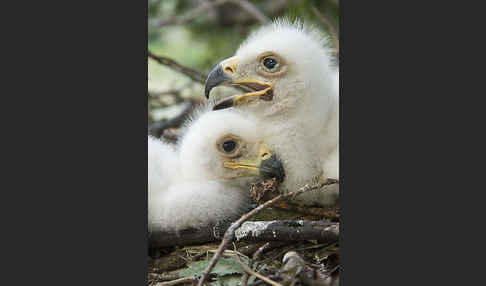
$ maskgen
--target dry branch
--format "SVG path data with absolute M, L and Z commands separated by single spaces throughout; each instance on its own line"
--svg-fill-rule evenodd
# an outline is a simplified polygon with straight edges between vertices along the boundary
M 209 227 L 198 229 L 184 229 L 178 233 L 174 232 L 168 232 L 162 231 L 158 232 L 154 232 L 150 234 L 150 248 L 163 248 L 175 246 L 180 246 L 198 244 L 213 242 L 220 240 L 221 239 L 214 235 L 213 228 L 215 226 L 207 226 Z
M 259 259 L 259 256 L 255 256 L 258 251 L 262 251 L 264 250 L 265 252 L 288 245 L 295 243 L 296 242 L 288 241 L 273 241 L 265 243 L 259 242 L 253 243 L 243 246 L 237 250 L 240 252 L 248 256 L 249 256 L 253 255 L 253 259 Z M 264 246 L 265 246 L 264 249 L 260 249 Z
M 269 247 L 270 246 L 270 242 L 267 242 L 262 246 L 254 253 L 252 258 L 249 263 L 249 267 L 252 268 L 253 268 L 254 263 L 258 260 L 263 251 Z M 247 286 L 248 278 L 249 280 L 250 274 L 247 272 L 245 272 L 242 277 L 242 286 Z
M 187 76 L 193 80 L 204 85 L 207 77 L 207 75 L 188 67 L 186 67 L 167 57 L 159 56 L 154 54 L 148 49 L 148 57 L 151 58 L 160 64 L 168 67 Z M 248 89 L 240 86 L 234 86 L 234 88 L 248 93 Z
M 177 88 L 173 88 L 167 89 L 163 91 L 152 91 L 148 93 L 149 97 L 153 100 L 155 99 L 159 101 L 159 103 L 160 103 L 166 106 L 183 102 L 186 99 L 182 96 L 182 92 L 187 88 L 189 88 L 194 84 L 192 80 L 189 80 L 189 81 Z M 161 95 L 162 96 L 166 96 L 167 95 L 172 95 L 174 98 L 174 102 L 170 104 L 166 104 L 160 100 Z
M 232 0 L 231 2 L 237 5 L 241 8 L 248 12 L 251 15 L 262 24 L 264 24 L 270 20 L 259 10 L 251 3 L 246 0 Z
M 338 241 L 339 233 L 339 224 L 326 221 L 298 221 L 284 220 L 282 221 L 252 221 L 243 223 L 235 232 L 236 239 L 239 241 L 241 240 L 254 242 L 255 241 L 295 241 L 314 240 L 330 242 Z
M 298 253 L 294 251 L 290 251 L 285 254 L 283 260 L 284 265 L 277 273 L 278 280 L 284 285 L 293 285 L 297 284 L 309 286 L 334 286 L 339 284 L 339 280 L 338 273 L 333 273 L 335 270 L 329 272 L 325 272 L 321 269 L 317 269 L 316 266 L 319 267 L 319 265 L 314 265 L 308 264 L 305 260 L 300 257 Z
M 159 282 L 154 286 L 171 286 L 184 283 L 193 283 L 193 285 L 196 281 L 196 279 L 191 277 L 184 277 L 182 278 L 170 281 L 164 282 Z
M 282 286 L 282 285 L 260 274 L 254 271 L 248 266 L 242 262 L 238 255 L 235 256 L 239 263 L 245 271 L 245 273 L 248 273 L 249 275 L 253 275 L 270 284 L 274 286 Z
M 158 20 L 155 24 L 158 28 L 170 25 L 179 25 L 187 23 L 192 21 L 199 16 L 212 9 L 225 3 L 231 0 L 216 0 L 212 2 L 207 1 L 203 1 L 200 5 L 178 17 L 171 17 L 166 19 Z
M 148 273 L 148 279 L 150 283 L 150 281 L 159 282 L 170 281 L 175 280 L 180 278 L 179 275 L 175 274 L 166 274 L 152 273 Z
M 296 205 L 297 204 L 286 203 L 284 207 L 276 204 L 275 208 L 278 209 L 289 211 L 294 213 L 298 213 L 306 215 L 310 215 L 322 217 L 330 219 L 337 219 L 340 217 L 339 212 L 339 206 L 337 205 L 332 208 L 328 209 L 327 208 L 311 207 L 304 207 Z
M 181 113 L 175 117 L 169 120 L 158 121 L 153 123 L 148 126 L 148 133 L 153 136 L 159 138 L 163 135 L 164 130 L 171 128 L 177 128 L 181 126 L 186 118 L 191 112 L 194 108 L 196 104 L 196 102 L 192 100 L 187 100 L 187 105 Z
M 205 84 L 205 82 L 207 75 L 201 73 L 191 68 L 187 67 L 184 66 L 169 58 L 153 54 L 149 49 L 148 52 L 148 57 L 153 59 L 158 62 L 158 63 L 166 66 L 187 76 L 193 80 L 202 84 Z
M 319 221 L 310 221 L 300 220 L 296 221 L 290 220 L 284 220 L 280 221 L 252 221 L 243 223 L 235 232 L 235 238 L 239 241 L 257 242 L 280 241 L 294 241 L 315 240 L 329 242 L 334 242 L 338 240 L 339 232 L 339 224 L 330 222 L 325 220 Z M 152 233 L 150 239 L 152 248 L 161 248 L 179 245 L 179 246 L 219 241 L 221 237 L 215 233 L 212 226 L 199 229 L 186 229 L 179 232 L 156 232 Z M 223 233 L 227 230 L 228 225 L 220 231 Z
M 205 282 L 223 252 L 227 247 L 229 243 L 233 240 L 235 232 L 242 224 L 250 218 L 257 214 L 264 209 L 284 199 L 286 199 L 311 191 L 318 189 L 322 189 L 323 186 L 334 184 L 339 182 L 336 180 L 327 180 L 327 181 L 313 186 L 307 185 L 297 191 L 292 192 L 285 194 L 280 195 L 277 197 L 261 205 L 244 215 L 239 219 L 231 225 L 225 233 L 223 240 L 218 248 L 217 252 L 215 254 L 212 258 L 209 265 L 205 270 L 203 274 L 198 283 L 198 286 L 202 286 Z
M 329 27 L 329 31 L 332 37 L 336 47 L 336 53 L 339 53 L 339 38 L 337 34 L 336 30 L 329 20 L 325 17 L 314 7 L 312 7 L 312 10 L 313 12 L 319 19 L 323 24 Z

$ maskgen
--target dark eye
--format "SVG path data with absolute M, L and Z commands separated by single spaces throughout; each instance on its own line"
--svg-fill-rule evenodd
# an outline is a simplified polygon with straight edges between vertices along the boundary
M 275 58 L 269 57 L 268 57 L 263 60 L 263 64 L 267 69 L 272 70 L 278 63 Z
M 222 148 L 226 153 L 230 153 L 234 151 L 237 145 L 237 143 L 235 141 L 231 140 L 227 140 L 222 143 Z

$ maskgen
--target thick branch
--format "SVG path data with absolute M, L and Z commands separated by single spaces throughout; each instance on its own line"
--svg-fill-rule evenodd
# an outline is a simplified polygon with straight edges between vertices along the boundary
M 256 241 L 294 241 L 315 240 L 329 242 L 333 242 L 338 241 L 339 233 L 339 224 L 326 221 L 301 221 L 284 220 L 282 221 L 252 221 L 243 223 L 235 232 L 235 236 L 238 241 L 242 240 L 255 242 Z
M 154 232 L 150 234 L 150 248 L 163 248 L 175 246 L 180 246 L 213 242 L 220 240 L 221 238 L 215 235 L 212 230 L 214 226 L 207 226 L 209 227 L 198 229 L 184 229 L 178 233 L 174 232 L 168 232 L 162 231 L 158 232 Z
M 235 238 L 239 241 L 259 242 L 278 241 L 294 241 L 315 240 L 329 242 L 334 242 L 338 240 L 339 232 L 339 224 L 330 222 L 326 220 L 318 221 L 302 221 L 284 220 L 282 221 L 251 221 L 243 223 L 235 232 Z M 200 229 L 186 229 L 179 232 L 178 234 L 174 232 L 156 232 L 151 234 L 150 240 L 152 248 L 160 248 L 204 243 L 217 241 L 222 238 L 212 231 L 213 227 L 209 227 Z M 220 232 L 224 233 L 227 229 L 225 228 Z

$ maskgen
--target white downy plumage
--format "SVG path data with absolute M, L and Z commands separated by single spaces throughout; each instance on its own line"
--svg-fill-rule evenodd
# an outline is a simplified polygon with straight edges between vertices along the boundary
M 252 114 L 258 118 L 259 128 L 264 131 L 263 138 L 279 155 L 285 168 L 286 178 L 281 188 L 284 192 L 293 191 L 314 181 L 328 178 L 339 179 L 339 72 L 332 66 L 330 52 L 327 46 L 326 38 L 316 29 L 298 22 L 292 23 L 285 19 L 280 19 L 271 24 L 264 26 L 249 36 L 241 45 L 234 56 L 221 62 L 211 71 L 206 82 L 206 94 L 207 98 L 211 89 L 220 84 L 242 85 L 254 89 L 253 93 L 233 96 L 222 100 L 217 106 L 224 108 L 232 106 Z M 334 204 L 339 190 L 330 191 L 302 196 L 297 200 L 303 203 L 325 205 Z M 273 99 L 263 99 L 269 89 L 273 92 Z
M 176 231 L 187 228 L 196 228 L 227 219 L 234 219 L 243 213 L 250 204 L 249 193 L 249 185 L 258 178 L 260 163 L 269 158 L 271 154 L 257 132 L 256 122 L 252 116 L 235 110 L 207 111 L 211 108 L 207 106 L 196 112 L 191 119 L 187 121 L 183 135 L 178 145 L 174 148 L 157 139 L 150 137 L 148 144 L 148 208 L 149 232 L 171 230 Z

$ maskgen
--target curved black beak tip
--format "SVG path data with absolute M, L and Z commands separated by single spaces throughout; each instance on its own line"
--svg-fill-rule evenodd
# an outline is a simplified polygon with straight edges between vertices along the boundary
M 209 99 L 209 96 L 210 92 L 213 87 L 212 87 L 206 83 L 208 83 L 208 80 L 206 80 L 205 89 L 205 95 L 206 99 Z
M 206 80 L 205 85 L 205 96 L 208 100 L 209 99 L 209 95 L 211 90 L 215 87 L 220 85 L 224 83 L 228 83 L 232 81 L 232 80 L 223 70 L 221 64 L 217 63 L 219 64 L 215 65 L 209 73 Z
M 217 110 L 229 108 L 234 106 L 234 98 L 232 97 L 228 97 L 230 98 L 225 98 L 216 103 L 213 107 L 212 110 Z
M 275 155 L 272 155 L 270 158 L 262 161 L 259 168 L 260 174 L 263 179 L 269 179 L 274 178 L 280 183 L 284 182 L 285 176 L 285 172 L 282 163 L 279 158 Z

